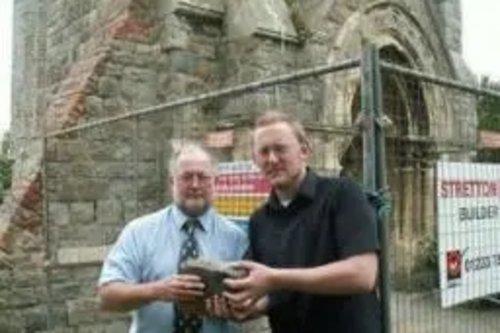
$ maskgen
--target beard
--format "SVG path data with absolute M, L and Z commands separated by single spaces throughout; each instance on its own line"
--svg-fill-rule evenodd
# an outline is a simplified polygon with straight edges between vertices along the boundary
M 210 206 L 207 200 L 199 198 L 187 198 L 189 199 L 180 200 L 177 204 L 180 210 L 187 216 L 192 218 L 196 218 L 201 216 L 206 213 Z

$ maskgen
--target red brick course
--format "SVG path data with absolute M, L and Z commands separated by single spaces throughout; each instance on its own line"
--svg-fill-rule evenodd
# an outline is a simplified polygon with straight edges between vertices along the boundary
M 46 133 L 56 131 L 76 125 L 85 113 L 85 98 L 94 78 L 99 75 L 99 68 L 107 62 L 112 40 L 118 39 L 135 41 L 146 38 L 151 31 L 151 24 L 145 23 L 135 18 L 134 9 L 143 6 L 139 0 L 118 1 L 110 0 L 103 4 L 101 20 L 103 20 L 102 29 L 94 32 L 94 36 L 82 47 L 87 55 L 72 65 L 65 80 L 61 82 L 57 95 L 49 104 L 44 123 Z M 40 156 L 35 170 L 30 170 L 31 176 L 13 180 L 13 186 L 4 203 L 0 208 L 0 252 L 8 254 L 14 252 L 17 245 L 26 244 L 32 245 L 37 242 L 37 235 L 40 231 L 41 221 L 42 188 L 41 179 L 42 164 L 44 156 Z

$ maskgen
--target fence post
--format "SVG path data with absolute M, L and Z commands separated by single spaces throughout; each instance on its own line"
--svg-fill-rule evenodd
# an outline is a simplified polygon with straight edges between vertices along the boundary
M 363 147 L 363 165 L 364 185 L 367 190 L 374 193 L 386 189 L 385 151 L 385 138 L 383 124 L 383 103 L 381 66 L 379 56 L 379 52 L 376 46 L 372 44 L 366 43 L 363 47 L 363 53 L 361 67 L 361 105 L 364 118 Z M 379 265 L 379 293 L 381 304 L 382 333 L 391 333 L 390 284 L 389 261 L 389 232 L 386 221 L 387 210 L 382 208 L 382 215 L 378 215 L 378 234 L 381 247 L 381 251 Z M 386 195 L 382 191 L 380 195 Z
M 362 117 L 363 141 L 363 182 L 366 189 L 370 191 L 376 191 L 375 154 L 375 142 L 374 138 L 375 134 L 374 111 L 373 113 L 375 99 L 373 85 L 374 81 L 373 76 L 373 60 L 371 47 L 368 45 L 364 45 L 361 62 L 361 107 Z
M 379 49 L 374 48 L 372 53 L 373 59 L 375 108 L 374 107 L 375 119 L 375 137 L 376 163 L 375 167 L 376 173 L 376 186 L 378 191 L 385 191 L 387 187 L 385 139 L 384 122 L 383 124 L 384 112 L 383 87 Z M 380 272 L 380 286 L 382 299 L 383 333 L 391 333 L 391 300 L 389 256 L 390 246 L 390 229 L 388 225 L 388 217 L 389 210 L 384 209 L 379 217 L 378 231 L 382 249 L 379 268 Z M 383 196 L 387 193 L 382 192 Z

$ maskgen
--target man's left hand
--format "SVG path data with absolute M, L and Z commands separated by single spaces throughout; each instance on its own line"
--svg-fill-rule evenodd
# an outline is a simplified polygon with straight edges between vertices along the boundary
M 273 283 L 273 278 L 275 270 L 264 265 L 249 261 L 242 261 L 235 266 L 247 271 L 248 275 L 246 277 L 238 279 L 226 279 L 225 284 L 229 290 L 224 294 L 229 300 L 229 301 L 237 306 L 244 304 L 254 303 L 267 294 L 271 290 L 274 288 Z

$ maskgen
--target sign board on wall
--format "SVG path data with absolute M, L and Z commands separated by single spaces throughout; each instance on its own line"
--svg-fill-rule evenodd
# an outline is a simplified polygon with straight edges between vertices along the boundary
M 214 205 L 220 214 L 232 220 L 240 222 L 246 222 L 250 214 L 266 200 L 270 190 L 270 186 L 262 176 L 256 166 L 250 161 L 237 161 L 235 162 L 229 162 L 219 163 L 218 168 L 218 173 L 215 184 L 215 189 L 217 196 L 215 200 Z
M 439 259 L 441 302 L 442 307 L 448 307 L 487 296 L 500 293 L 500 166 L 491 164 L 457 163 L 442 162 L 437 164 L 437 210 Z

